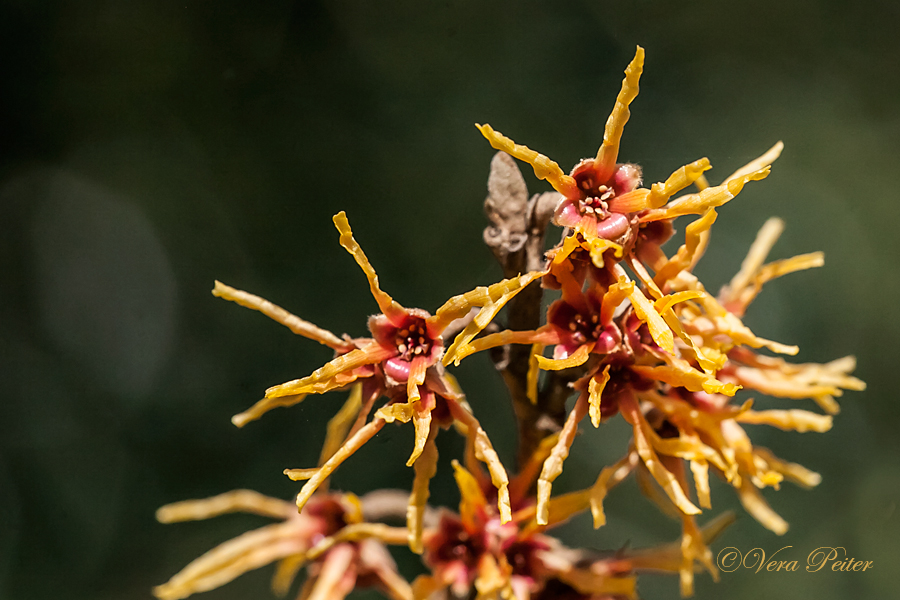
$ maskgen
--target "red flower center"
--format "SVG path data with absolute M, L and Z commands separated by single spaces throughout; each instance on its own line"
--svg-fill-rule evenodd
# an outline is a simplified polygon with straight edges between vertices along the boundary
M 421 355 L 427 356 L 431 351 L 433 342 L 427 331 L 424 319 L 413 318 L 405 328 L 397 330 L 394 340 L 397 347 L 399 358 L 410 362 L 414 357 Z

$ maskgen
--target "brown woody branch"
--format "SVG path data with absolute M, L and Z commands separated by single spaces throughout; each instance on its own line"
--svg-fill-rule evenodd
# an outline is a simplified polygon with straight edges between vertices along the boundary
M 556 191 L 533 195 L 529 199 L 526 184 L 512 157 L 499 151 L 492 160 L 488 186 L 489 193 L 485 201 L 485 210 L 491 225 L 484 230 L 484 240 L 502 267 L 505 277 L 514 277 L 524 272 L 544 269 L 546 262 L 544 253 L 546 228 L 561 197 Z M 530 347 L 521 345 L 508 345 L 492 351 L 492 358 L 509 390 L 518 423 L 518 460 L 520 465 L 529 458 L 541 440 L 560 429 L 566 417 L 565 403 L 572 390 L 567 386 L 574 378 L 574 374 L 563 372 L 549 372 L 539 393 L 538 402 L 533 405 L 527 397 L 526 385 Z M 543 291 L 537 280 L 521 292 L 507 304 L 507 328 L 514 330 L 534 330 L 541 325 Z

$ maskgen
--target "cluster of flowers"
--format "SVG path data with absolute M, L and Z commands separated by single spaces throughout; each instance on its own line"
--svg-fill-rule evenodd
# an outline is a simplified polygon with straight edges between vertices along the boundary
M 213 294 L 262 313 L 303 336 L 334 349 L 335 358 L 308 376 L 270 388 L 260 402 L 232 419 L 239 428 L 272 409 L 297 404 L 308 395 L 348 389 L 349 399 L 330 423 L 318 468 L 286 470 L 291 479 L 305 481 L 295 505 L 246 490 L 162 507 L 157 516 L 163 522 L 201 519 L 232 511 L 251 512 L 283 520 L 224 543 L 198 559 L 153 592 L 162 600 L 175 600 L 219 586 L 252 569 L 279 561 L 272 588 L 283 595 L 303 565 L 309 572 L 299 598 L 306 600 L 344 598 L 354 587 L 374 585 L 396 600 L 440 597 L 605 599 L 635 597 L 635 572 L 645 569 L 678 572 L 683 596 L 691 595 L 696 565 L 717 576 L 708 542 L 728 524 L 728 515 L 699 528 L 695 516 L 711 507 L 709 470 L 733 486 L 745 509 L 765 527 L 781 535 L 788 526 L 766 503 L 759 490 L 789 480 L 803 486 L 816 486 L 819 475 L 752 444 L 742 425 L 765 424 L 796 431 L 828 431 L 843 389 L 862 390 L 865 384 L 851 376 L 852 356 L 824 364 L 795 364 L 758 350 L 792 356 L 798 349 L 758 337 L 741 322 L 743 312 L 769 279 L 823 264 L 820 252 L 764 263 L 783 226 L 777 218 L 765 223 L 736 276 L 714 297 L 691 272 L 706 248 L 716 209 L 732 199 L 749 182 L 764 179 L 781 150 L 780 144 L 713 187 L 703 177 L 711 164 L 704 158 L 679 168 L 663 182 L 642 188 L 640 167 L 617 162 L 619 143 L 644 63 L 640 47 L 626 74 L 596 158 L 583 159 L 567 176 L 554 161 L 507 138 L 486 125 L 478 128 L 495 148 L 532 165 L 537 177 L 550 183 L 560 196 L 553 221 L 564 229 L 562 241 L 546 254 L 545 268 L 455 296 L 433 313 L 403 307 L 381 289 L 376 273 L 354 237 L 343 211 L 334 217 L 341 243 L 364 271 L 380 312 L 368 319 L 369 338 L 338 337 L 261 298 L 217 282 Z M 512 344 L 530 346 L 527 397 L 536 404 L 541 370 L 572 373 L 568 389 L 579 396 L 558 432 L 544 439 L 511 479 L 448 367 L 475 352 Z M 682 522 L 682 538 L 668 545 L 607 556 L 569 548 L 546 533 L 549 528 L 590 509 L 595 527 L 605 524 L 603 501 L 609 490 L 634 472 L 643 492 Z M 408 463 L 416 472 L 406 508 L 406 527 L 391 526 L 372 517 L 365 497 L 327 491 L 327 479 L 339 466 L 389 422 L 413 423 L 416 439 Z M 551 492 L 585 415 L 596 428 L 619 413 L 634 430 L 631 442 L 620 461 L 603 468 L 590 489 L 554 496 Z M 453 426 L 468 441 L 464 461 L 452 463 L 461 497 L 458 513 L 428 508 L 429 484 L 437 470 L 436 432 Z M 531 331 L 484 331 L 504 306 L 530 284 L 561 292 L 548 309 L 545 324 Z M 742 387 L 783 398 L 814 400 L 828 415 L 799 409 L 753 411 L 751 399 L 738 406 L 731 398 Z M 409 545 L 431 571 L 409 584 L 398 572 L 384 544 Z M 685 214 L 698 216 L 686 228 L 684 243 L 669 257 L 661 247 L 673 234 L 672 220 Z M 698 191 L 675 196 L 693 184 Z

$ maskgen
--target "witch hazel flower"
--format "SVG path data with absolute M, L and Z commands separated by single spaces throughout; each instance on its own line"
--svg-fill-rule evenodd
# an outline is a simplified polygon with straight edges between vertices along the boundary
M 646 188 L 638 165 L 619 161 L 619 147 L 643 69 L 644 51 L 638 46 L 608 120 L 599 150 L 565 174 L 555 161 L 500 134 L 489 125 L 477 125 L 493 147 L 526 162 L 557 191 L 531 197 L 513 160 L 500 152 L 492 163 L 485 238 L 507 275 L 531 271 L 454 297 L 433 313 L 403 306 L 382 290 L 376 272 L 355 239 L 343 211 L 334 217 L 341 243 L 363 270 L 379 312 L 368 319 L 368 336 L 355 338 L 326 331 L 259 297 L 216 282 L 213 294 L 257 311 L 334 351 L 334 358 L 308 376 L 269 388 L 264 398 L 232 420 L 239 428 L 275 408 L 295 405 L 311 394 L 348 391 L 347 401 L 327 425 L 327 436 L 316 468 L 285 470 L 290 479 L 305 482 L 294 505 L 245 490 L 162 507 L 158 516 L 163 522 L 197 519 L 243 510 L 282 521 L 237 537 L 204 554 L 154 592 L 162 600 L 175 600 L 221 585 L 250 570 L 278 561 L 273 588 L 282 595 L 305 565 L 308 575 L 299 597 L 304 600 L 343 598 L 355 587 L 374 586 L 393 599 L 467 597 L 482 600 L 631 600 L 637 597 L 636 574 L 645 570 L 678 573 L 682 597 L 693 594 L 695 572 L 703 570 L 718 579 L 710 543 L 733 519 L 729 513 L 701 524 L 703 512 L 712 509 L 711 474 L 734 489 L 745 510 L 769 530 L 782 535 L 789 526 L 768 504 L 761 490 L 789 481 L 807 488 L 819 484 L 821 476 L 752 443 L 752 426 L 767 425 L 794 432 L 828 432 L 844 390 L 863 390 L 866 384 L 851 375 L 856 361 L 851 355 L 823 364 L 790 362 L 798 347 L 757 336 L 741 320 L 766 283 L 790 273 L 823 265 L 819 251 L 771 261 L 767 258 L 784 227 L 779 218 L 766 221 L 735 277 L 716 294 L 710 293 L 693 271 L 707 249 L 718 211 L 750 182 L 766 178 L 784 146 L 779 143 L 714 186 L 706 180 L 710 162 L 704 157 L 677 169 L 667 178 Z M 607 524 L 604 501 L 614 488 L 632 475 L 645 496 L 681 524 L 678 541 L 653 548 L 603 553 L 566 547 L 550 530 L 589 509 L 595 529 Z M 406 520 L 406 527 L 391 526 L 363 511 L 355 495 L 327 491 L 329 476 L 388 423 L 411 423 L 416 437 L 408 463 L 416 472 L 410 493 L 392 491 L 385 519 Z M 518 470 L 509 476 L 448 366 L 487 349 L 509 390 L 520 432 Z M 596 428 L 619 415 L 631 428 L 631 438 L 619 460 L 602 468 L 591 488 L 554 495 L 554 488 L 585 418 Z M 461 500 L 457 512 L 429 508 L 430 483 L 438 471 L 437 433 L 452 426 L 466 438 L 463 464 L 452 462 Z M 422 556 L 428 571 L 409 585 L 396 571 L 387 544 L 405 545 Z M 741 389 L 797 402 L 813 401 L 826 415 L 801 408 L 767 408 L 768 399 L 734 399 Z M 564 230 L 560 242 L 544 254 L 544 231 L 550 219 Z M 675 252 L 663 246 L 674 236 L 677 217 L 692 217 Z M 506 305 L 509 329 L 491 324 Z M 554 292 L 542 322 L 542 288 Z
M 432 314 L 420 309 L 403 307 L 381 289 L 377 274 L 353 235 L 345 214 L 341 212 L 334 217 L 341 244 L 354 258 L 365 274 L 372 294 L 381 312 L 368 319 L 371 338 L 340 338 L 297 317 L 261 298 L 216 282 L 214 294 L 265 314 L 299 334 L 335 349 L 336 358 L 306 377 L 269 388 L 264 398 L 246 412 L 232 419 L 239 427 L 276 407 L 296 404 L 309 395 L 353 387 L 356 418 L 343 443 L 324 464 L 312 469 L 289 469 L 284 472 L 293 480 L 307 480 L 297 497 L 297 506 L 301 509 L 320 485 L 346 460 L 388 423 L 412 421 L 415 429 L 415 446 L 407 464 L 412 467 L 424 453 L 427 461 L 417 470 L 410 510 L 410 546 L 421 552 L 421 514 L 437 454 L 434 442 L 437 430 L 458 422 L 475 441 L 479 456 L 487 465 L 498 490 L 501 515 L 509 519 L 507 486 L 508 477 L 486 434 L 470 410 L 454 379 L 445 372 L 440 360 L 444 353 L 444 333 L 453 325 L 471 316 L 450 348 L 466 344 L 480 332 L 513 296 L 544 273 L 533 272 L 453 297 Z M 367 420 L 376 401 L 384 396 L 388 402 L 376 411 L 372 420 Z
M 336 600 L 344 598 L 356 587 L 376 587 L 393 600 L 412 600 L 410 584 L 396 571 L 396 565 L 383 543 L 405 543 L 406 530 L 377 523 L 364 523 L 359 499 L 351 494 L 317 494 L 301 515 L 293 504 L 249 490 L 237 490 L 206 499 L 184 501 L 164 506 L 157 511 L 158 521 L 168 523 L 205 519 L 232 512 L 244 512 L 277 519 L 282 521 L 243 534 L 220 545 L 193 561 L 166 583 L 153 589 L 153 593 L 160 600 L 180 600 L 194 594 L 218 588 L 245 573 L 272 563 L 278 563 L 272 582 L 272 590 L 281 597 L 287 593 L 300 570 L 305 566 L 309 574 L 298 598 L 304 600 Z
M 733 515 L 726 513 L 701 529 L 692 524 L 690 533 L 693 537 L 687 557 L 682 553 L 683 541 L 652 548 L 604 553 L 576 550 L 568 547 L 547 532 L 589 508 L 602 519 L 602 501 L 607 491 L 625 479 L 639 461 L 633 453 L 605 472 L 592 488 L 558 496 L 551 501 L 549 523 L 541 524 L 535 520 L 536 507 L 525 492 L 532 486 L 542 463 L 552 448 L 552 443 L 543 443 L 511 483 L 514 516 L 509 523 L 501 523 L 490 497 L 494 489 L 481 473 L 477 462 L 469 460 L 470 470 L 454 462 L 454 474 L 461 496 L 458 513 L 442 510 L 437 525 L 426 529 L 424 562 L 431 570 L 430 574 L 420 576 L 412 584 L 414 598 L 435 598 L 448 591 L 450 597 L 521 599 L 571 598 L 581 600 L 636 599 L 636 572 L 644 570 L 671 572 L 693 571 L 695 561 L 716 573 L 707 544 L 733 522 Z
M 589 254 L 599 268 L 603 268 L 603 257 L 621 259 L 646 237 L 660 246 L 671 233 L 671 228 L 658 222 L 689 214 L 702 214 L 733 199 L 748 182 L 764 179 L 770 173 L 769 165 L 777 158 L 782 146 L 780 142 L 764 155 L 715 187 L 706 186 L 704 174 L 711 166 L 708 158 L 701 158 L 674 171 L 665 181 L 643 189 L 641 168 L 635 164 L 617 162 L 622 134 L 630 115 L 630 105 L 638 95 L 640 77 L 643 71 L 644 49 L 638 47 L 634 58 L 625 71 L 625 78 L 605 127 L 603 141 L 594 158 L 584 158 L 567 176 L 555 161 L 510 139 L 486 124 L 476 126 L 494 148 L 530 164 L 538 178 L 546 181 L 563 196 L 555 212 L 554 223 L 574 232 L 567 253 L 579 245 Z M 698 193 L 685 195 L 670 202 L 671 197 L 694 183 L 702 188 Z M 605 252 L 611 248 L 616 249 L 614 254 Z
M 678 169 L 664 181 L 643 189 L 638 166 L 617 161 L 619 144 L 643 67 L 644 51 L 638 47 L 606 126 L 602 144 L 595 158 L 583 159 L 568 176 L 549 158 L 515 142 L 485 125 L 477 126 L 493 147 L 526 162 L 563 197 L 555 211 L 555 223 L 566 228 L 561 243 L 548 253 L 544 287 L 561 290 L 561 298 L 550 305 L 546 324 L 533 331 L 503 331 L 479 338 L 443 359 L 457 361 L 473 352 L 507 344 L 531 344 L 528 399 L 536 403 L 539 370 L 577 370 L 580 376 L 570 385 L 578 394 L 537 481 L 536 521 L 549 523 L 552 481 L 560 474 L 583 417 L 590 415 L 594 426 L 620 412 L 633 429 L 633 451 L 640 460 L 636 471 L 646 492 L 682 520 L 685 566 L 680 570 L 683 594 L 692 592 L 692 564 L 696 558 L 713 573 L 709 552 L 700 545 L 694 515 L 711 506 L 708 473 L 711 468 L 735 487 L 745 508 L 767 527 L 782 534 L 788 525 L 767 506 L 757 489 L 789 479 L 808 487 L 817 484 L 817 475 L 753 446 L 740 424 L 768 424 L 792 431 L 827 431 L 832 418 L 796 409 L 751 411 L 752 401 L 732 407 L 730 397 L 743 387 L 787 398 L 812 398 L 829 413 L 837 412 L 836 398 L 845 389 L 863 389 L 865 384 L 849 375 L 855 364 L 851 356 L 825 365 L 793 365 L 780 358 L 759 354 L 760 349 L 793 356 L 799 348 L 758 337 L 740 319 L 765 282 L 792 272 L 820 266 L 824 258 L 817 252 L 763 264 L 783 227 L 779 219 L 766 223 L 735 278 L 715 298 L 691 272 L 706 249 L 717 209 L 735 197 L 748 182 L 764 179 L 784 147 L 780 142 L 715 186 L 710 186 L 704 174 L 711 166 L 705 157 Z M 670 257 L 661 247 L 674 234 L 673 219 L 689 215 L 699 216 L 686 227 L 684 244 Z M 696 500 L 692 499 L 685 466 L 693 477 Z M 699 191 L 674 197 L 692 184 Z M 550 346 L 552 359 L 543 355 Z

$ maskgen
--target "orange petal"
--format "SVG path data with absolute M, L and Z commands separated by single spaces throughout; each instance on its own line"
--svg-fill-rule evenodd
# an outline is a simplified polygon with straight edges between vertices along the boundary
M 349 372 L 362 366 L 379 363 L 389 358 L 395 354 L 396 350 L 373 343 L 361 349 L 355 349 L 334 359 L 307 377 L 271 387 L 266 392 L 266 398 L 271 398 L 291 395 L 315 393 L 319 394 L 348 385 L 356 379 L 356 375 Z
M 530 164 L 533 168 L 536 176 L 540 179 L 548 181 L 555 190 L 569 198 L 576 198 L 579 194 L 575 180 L 564 173 L 557 163 L 545 156 L 525 146 L 517 144 L 509 138 L 496 131 L 488 124 L 482 125 L 476 124 L 477 128 L 495 149 L 503 151 L 512 156 Z
M 578 425 L 588 411 L 588 404 L 586 395 L 582 394 L 576 402 L 575 406 L 569 414 L 561 432 L 559 438 L 550 455 L 545 461 L 537 485 L 537 509 L 536 520 L 539 525 L 547 525 L 549 521 L 549 504 L 552 488 L 552 482 L 562 473 L 563 464 L 569 453 L 570 448 L 577 433 Z
M 452 463 L 454 474 L 461 497 L 459 508 L 462 522 L 471 526 L 476 522 L 478 516 L 487 506 L 487 501 L 479 485 L 477 480 L 470 472 L 460 465 L 458 461 L 454 459 Z
M 784 147 L 783 143 L 779 141 L 765 153 L 742 167 L 725 179 L 725 183 L 731 181 L 753 172 L 769 166 L 779 157 Z
M 578 347 L 572 354 L 565 358 L 559 359 L 550 359 L 540 355 L 536 356 L 537 363 L 540 369 L 545 370 L 560 370 L 579 366 L 583 364 L 587 361 L 594 346 L 594 343 L 589 343 Z
M 701 177 L 703 173 L 711 168 L 708 158 L 702 158 L 687 165 L 683 166 L 671 174 L 667 180 L 663 183 L 656 183 L 651 186 L 650 194 L 647 203 L 649 208 L 659 208 L 665 205 L 671 196 L 692 184 Z
M 357 383 L 353 386 L 345 403 L 336 415 L 328 421 L 326 437 L 319 459 L 319 466 L 327 461 L 340 447 L 344 442 L 348 432 L 356 419 L 362 405 L 362 384 Z
M 376 417 L 373 421 L 363 427 L 352 436 L 311 476 L 301 490 L 296 499 L 298 510 L 302 510 L 312 495 L 318 488 L 335 470 L 378 432 L 385 424 L 384 420 Z M 288 469 L 285 474 L 290 474 Z
M 233 416 L 231 420 L 234 425 L 240 428 L 250 422 L 257 420 L 266 413 L 274 408 L 293 406 L 301 402 L 306 398 L 308 394 L 293 394 L 289 395 L 261 399 L 250 408 L 243 412 Z
M 234 512 L 242 512 L 282 519 L 290 517 L 295 511 L 291 504 L 280 499 L 272 498 L 251 490 L 240 489 L 199 500 L 188 500 L 166 505 L 157 510 L 156 517 L 160 523 L 170 523 L 206 519 Z
M 589 401 L 590 407 L 589 412 L 592 423 L 595 428 L 599 427 L 601 419 L 601 404 L 602 394 L 605 387 L 610 378 L 609 373 L 610 365 L 606 365 L 602 373 L 591 378 L 588 388 L 589 392 Z
M 381 311 L 393 323 L 399 326 L 408 312 L 380 288 L 377 274 L 359 245 L 354 238 L 348 221 L 345 212 L 341 211 L 333 217 L 333 221 L 340 234 L 340 243 L 354 258 L 364 272 L 369 284 L 371 292 Z
M 240 305 L 260 312 L 279 323 L 287 327 L 294 333 L 313 340 L 337 350 L 346 349 L 348 345 L 346 341 L 341 339 L 331 332 L 321 328 L 290 313 L 284 309 L 258 296 L 230 287 L 216 280 L 213 295 L 236 303 Z
M 677 199 L 660 209 L 652 209 L 639 219 L 642 222 L 647 222 L 673 218 L 684 215 L 704 213 L 711 208 L 721 206 L 735 197 L 747 182 L 760 180 L 766 178 L 770 171 L 769 166 L 726 182 L 719 186 L 708 188 L 698 193 L 684 196 Z
M 644 49 L 638 45 L 634 58 L 626 69 L 621 89 L 618 95 L 613 109 L 606 123 L 603 142 L 598 151 L 595 160 L 598 181 L 605 182 L 609 180 L 613 173 L 618 155 L 620 142 L 624 127 L 630 116 L 629 106 L 639 93 L 639 80 L 642 73 L 644 58 Z
M 539 374 L 540 370 L 538 361 L 538 357 L 542 356 L 545 346 L 540 343 L 534 343 L 530 351 L 529 358 L 529 365 L 526 378 L 526 395 L 532 404 L 536 406 L 538 399 L 538 392 Z
M 422 554 L 424 549 L 422 540 L 423 522 L 428 500 L 430 496 L 429 489 L 430 480 L 434 477 L 437 471 L 438 453 L 435 441 L 438 429 L 433 427 L 429 432 L 421 454 L 415 464 L 415 476 L 407 510 L 408 543 L 410 550 L 417 554 Z
M 537 279 L 545 275 L 546 271 L 534 271 L 517 277 L 504 280 L 487 287 L 479 287 L 467 293 L 451 298 L 429 320 L 429 325 L 442 331 L 448 324 L 460 316 L 467 314 L 474 307 L 482 307 L 472 320 L 454 340 L 448 349 L 443 361 L 445 366 L 452 362 L 459 362 L 459 353 L 465 350 L 471 340 L 487 326 L 505 304 L 523 289 Z
M 619 402 L 620 410 L 625 418 L 633 427 L 635 447 L 643 462 L 655 480 L 666 493 L 673 504 L 683 513 L 688 515 L 697 514 L 701 512 L 687 497 L 679 481 L 662 463 L 650 444 L 647 434 L 649 428 L 633 396 L 621 395 Z
M 662 349 L 669 353 L 674 353 L 674 336 L 671 330 L 660 314 L 656 312 L 653 305 L 639 289 L 635 287 L 630 290 L 629 296 L 636 316 L 647 325 L 652 338 Z

